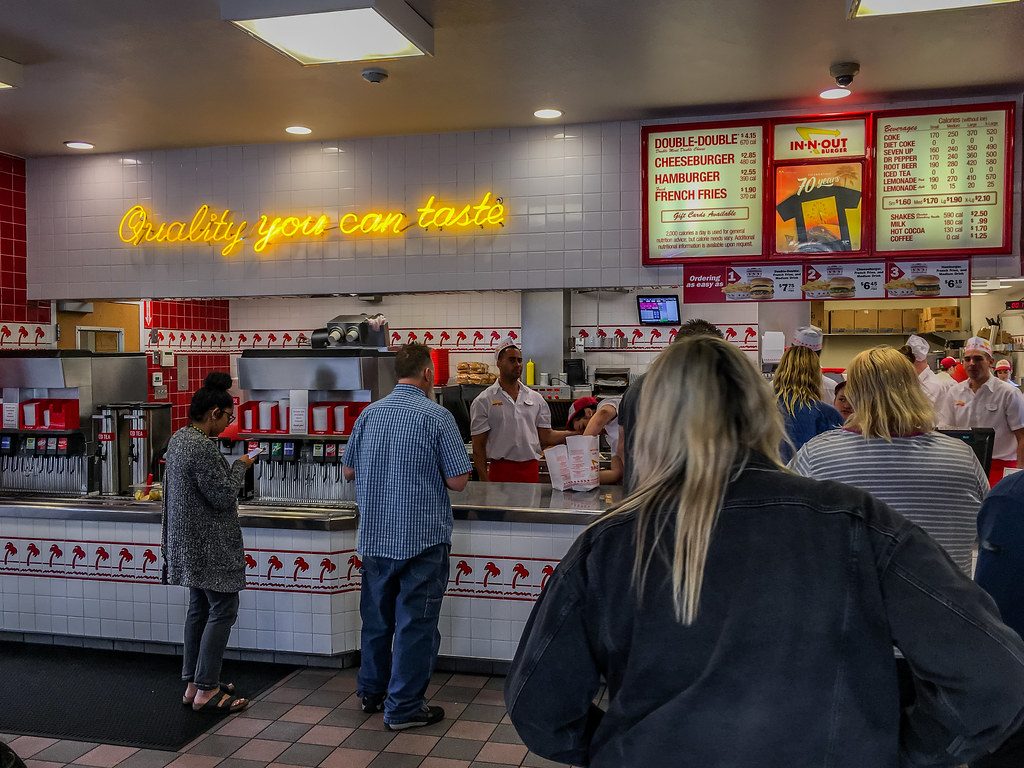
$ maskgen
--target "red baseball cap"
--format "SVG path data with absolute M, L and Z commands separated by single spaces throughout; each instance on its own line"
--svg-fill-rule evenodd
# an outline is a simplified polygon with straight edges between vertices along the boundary
M 578 398 L 572 405 L 566 424 L 566 428 L 571 428 L 574 421 L 578 414 L 587 408 L 592 407 L 596 408 L 598 404 L 598 400 L 591 396 Z
M 948 369 L 952 367 L 956 366 L 957 363 L 955 359 L 951 357 L 945 357 L 940 361 L 940 365 L 945 369 Z

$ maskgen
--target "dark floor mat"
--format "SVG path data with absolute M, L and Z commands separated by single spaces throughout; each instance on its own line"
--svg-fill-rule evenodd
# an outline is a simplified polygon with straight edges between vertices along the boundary
M 181 680 L 181 657 L 14 642 L 0 642 L 0 732 L 174 751 L 182 748 L 227 715 L 198 713 L 180 703 L 185 687 Z M 221 680 L 234 683 L 238 692 L 251 699 L 296 670 L 295 666 L 225 660 Z

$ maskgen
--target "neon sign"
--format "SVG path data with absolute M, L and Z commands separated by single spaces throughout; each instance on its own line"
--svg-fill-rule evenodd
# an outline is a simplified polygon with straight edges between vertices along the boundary
M 502 200 L 486 192 L 478 203 L 457 207 L 441 203 L 433 196 L 416 209 L 417 217 L 413 220 L 401 211 L 375 211 L 362 214 L 346 213 L 334 225 L 327 214 L 304 216 L 273 217 L 263 214 L 252 227 L 246 219 L 235 223 L 229 210 L 218 213 L 205 204 L 199 207 L 190 221 L 155 222 L 150 212 L 138 204 L 128 209 L 120 221 L 118 232 L 121 242 L 141 247 L 152 243 L 201 243 L 222 245 L 221 255 L 231 256 L 238 252 L 243 241 L 253 237 L 253 250 L 260 254 L 272 245 L 298 238 L 322 237 L 335 228 L 347 236 L 367 234 L 398 235 L 413 227 L 428 230 L 432 228 L 463 230 L 475 227 L 504 226 L 505 211 Z

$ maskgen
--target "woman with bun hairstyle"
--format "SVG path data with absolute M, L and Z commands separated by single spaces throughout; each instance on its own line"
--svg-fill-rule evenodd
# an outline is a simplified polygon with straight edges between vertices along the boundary
M 788 461 L 796 450 L 815 435 L 843 426 L 843 418 L 834 406 L 822 402 L 822 375 L 818 355 L 811 347 L 794 344 L 785 350 L 772 380 L 779 409 L 784 419 L 786 435 L 791 446 L 784 443 L 781 449 L 784 460 Z
M 187 683 L 182 704 L 203 712 L 237 712 L 247 708 L 249 700 L 235 696 L 234 686 L 220 683 L 223 654 L 238 611 L 239 593 L 245 586 L 244 550 L 238 515 L 238 494 L 253 460 L 245 454 L 229 466 L 212 438 L 216 438 L 234 419 L 230 374 L 215 371 L 206 377 L 203 387 L 194 393 L 189 410 L 190 423 L 172 434 L 166 452 L 166 468 L 163 499 L 162 551 L 166 566 L 166 583 L 189 588 L 189 604 L 185 623 L 182 679 Z
M 993 602 L 918 528 L 864 491 L 843 484 L 818 482 L 787 472 L 778 461 L 783 426 L 769 387 L 742 351 L 722 339 L 697 335 L 669 345 L 654 362 L 640 394 L 634 460 L 635 491 L 577 537 L 538 596 L 505 681 L 505 702 L 511 722 L 530 751 L 549 760 L 592 768 L 627 768 L 660 765 L 777 768 L 917 768 L 960 765 L 995 747 L 1024 720 L 1024 642 L 1002 623 Z M 913 709 L 900 713 L 893 645 L 903 652 L 920 695 Z

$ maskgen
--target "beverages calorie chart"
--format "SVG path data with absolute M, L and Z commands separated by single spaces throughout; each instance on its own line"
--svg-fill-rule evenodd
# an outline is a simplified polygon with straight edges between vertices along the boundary
M 877 121 L 876 251 L 954 250 L 1003 247 L 1007 156 L 1006 149 L 1007 112 L 1003 110 L 881 117 Z

